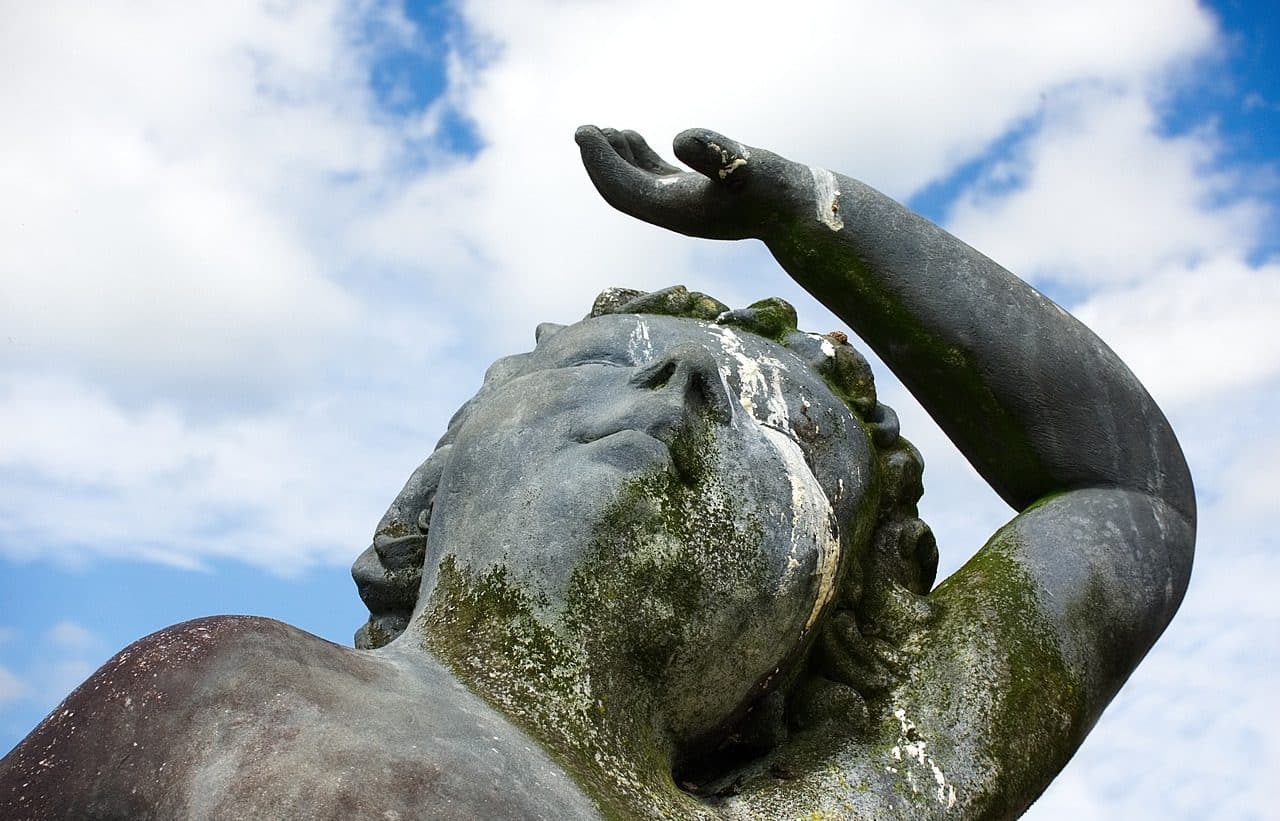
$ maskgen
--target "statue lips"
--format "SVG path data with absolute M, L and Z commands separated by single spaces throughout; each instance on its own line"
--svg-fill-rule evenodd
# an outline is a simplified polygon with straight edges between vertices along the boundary
M 384 612 L 411 608 L 415 600 L 422 569 L 427 541 L 426 534 L 416 534 L 399 537 L 392 537 L 384 534 L 376 536 L 371 550 L 366 550 L 352 568 L 352 575 L 361 597 L 372 611 Z
M 385 534 L 375 535 L 373 546 L 384 564 L 390 570 L 401 570 L 421 565 L 427 538 L 425 534 L 414 534 L 396 537 Z

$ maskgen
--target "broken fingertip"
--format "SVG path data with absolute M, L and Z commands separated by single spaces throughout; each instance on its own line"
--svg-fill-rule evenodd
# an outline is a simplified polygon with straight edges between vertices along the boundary
M 732 180 L 736 182 L 745 179 L 750 153 L 742 144 L 707 129 L 696 128 L 683 131 L 675 138 L 673 147 L 678 158 L 698 172 L 714 180 L 726 182 Z

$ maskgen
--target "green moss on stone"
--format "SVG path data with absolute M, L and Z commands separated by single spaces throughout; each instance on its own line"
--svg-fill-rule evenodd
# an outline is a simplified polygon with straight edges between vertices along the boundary
M 707 465 L 717 457 L 715 439 L 703 430 L 676 442 L 671 449 L 682 470 L 645 475 L 625 484 L 594 531 L 593 542 L 569 582 L 563 606 L 557 607 L 500 566 L 473 571 L 452 555 L 444 558 L 423 624 L 428 646 L 466 683 L 535 737 L 598 804 L 607 817 L 711 817 L 705 806 L 676 787 L 670 773 L 674 743 L 658 718 L 671 708 L 667 677 L 696 652 L 698 624 L 706 624 L 711 610 L 747 590 L 759 590 L 767 571 L 760 547 L 764 527 L 738 505 L 731 490 L 718 485 Z
M 1014 525 L 1004 529 L 959 572 L 937 589 L 937 597 L 946 604 L 946 630 L 935 638 L 950 650 L 938 663 L 924 663 L 915 675 L 935 691 L 928 701 L 951 696 L 956 725 L 973 728 L 971 737 L 951 740 L 958 745 L 974 743 L 976 759 L 989 762 L 993 770 L 972 774 L 968 777 L 983 794 L 985 807 L 982 817 L 1010 817 L 1019 814 L 1069 759 L 1087 729 L 1084 694 L 1079 676 L 1068 667 L 1056 632 L 1038 599 L 1042 592 L 1016 558 L 1022 551 Z M 976 665 L 983 665 L 968 686 L 946 692 L 946 671 Z
M 952 407 L 947 418 L 964 433 L 951 435 L 983 445 L 976 458 L 1000 458 L 1006 470 L 1036 475 L 1041 468 L 1024 429 L 1013 421 L 981 376 L 981 371 L 965 348 L 946 342 L 928 328 L 902 298 L 883 287 L 866 271 L 866 264 L 846 245 L 834 242 L 808 216 L 777 225 L 768 245 L 783 267 L 824 303 L 855 322 L 858 331 L 883 358 L 897 362 L 895 369 L 914 396 L 946 396 Z

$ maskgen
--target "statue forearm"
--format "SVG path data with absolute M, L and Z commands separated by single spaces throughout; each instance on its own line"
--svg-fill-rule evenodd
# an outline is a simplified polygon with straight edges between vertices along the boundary
M 811 191 L 815 195 L 786 209 L 794 215 L 771 228 L 765 240 L 785 270 L 848 324 L 881 356 L 1003 498 L 1018 510 L 1050 494 L 1083 487 L 1120 487 L 1148 492 L 1194 520 L 1194 502 L 1189 474 L 1176 439 L 1159 408 L 1119 358 L 1087 328 L 1047 298 L 971 247 L 884 195 L 850 178 L 814 171 L 812 188 L 795 179 L 791 192 Z
M 676 136 L 675 153 L 695 171 L 683 173 L 661 161 L 637 134 L 582 127 L 576 134 L 587 171 L 602 196 L 617 208 L 639 219 L 690 235 L 721 239 L 759 237 L 766 242 L 785 269 L 864 338 L 884 359 L 1003 498 L 1020 510 L 1050 494 L 1086 487 L 1115 487 L 1147 493 L 1194 520 L 1192 485 L 1180 449 L 1162 413 L 1128 369 L 1094 334 L 1048 299 L 981 254 L 889 198 L 856 181 L 807 166 L 704 129 L 691 129 Z

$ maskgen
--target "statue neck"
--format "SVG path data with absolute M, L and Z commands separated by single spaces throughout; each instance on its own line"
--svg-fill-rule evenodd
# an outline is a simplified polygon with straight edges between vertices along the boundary
M 522 589 L 510 583 L 500 568 L 479 576 L 445 558 L 427 604 L 418 611 L 400 641 L 412 642 L 431 651 L 464 683 L 540 743 L 565 770 L 568 775 L 605 808 L 616 808 L 623 816 L 649 816 L 658 808 L 669 808 L 671 817 L 685 816 L 693 799 L 675 787 L 671 775 L 675 747 L 661 725 L 652 682 L 613 655 L 603 660 L 559 616 Z

